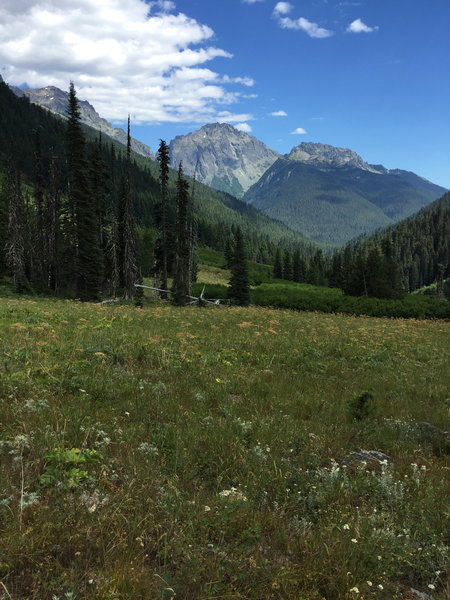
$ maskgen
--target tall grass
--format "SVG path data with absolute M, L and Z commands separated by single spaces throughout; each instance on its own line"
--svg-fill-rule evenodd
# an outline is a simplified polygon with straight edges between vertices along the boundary
M 447 358 L 450 329 L 448 323 L 350 317 L 255 308 L 181 309 L 155 305 L 142 309 L 125 306 L 104 307 L 65 301 L 10 299 L 0 300 L 0 454 L 3 467 L 0 474 L 0 596 L 17 600 L 56 600 L 249 599 L 339 600 L 404 598 L 411 587 L 443 600 L 448 592 L 445 574 L 446 547 L 444 514 L 447 508 L 445 452 L 418 436 L 416 424 L 425 420 L 443 429 L 448 416 L 450 379 Z M 391 458 L 387 464 L 342 463 L 344 458 L 361 449 L 381 451 Z M 354 419 L 355 398 L 370 392 L 371 410 Z

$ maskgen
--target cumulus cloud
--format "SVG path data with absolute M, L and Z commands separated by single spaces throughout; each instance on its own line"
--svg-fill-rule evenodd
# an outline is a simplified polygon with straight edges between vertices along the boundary
M 303 135 L 307 133 L 307 131 L 303 128 L 299 127 L 290 133 L 293 135 Z
M 317 24 L 310 21 L 302 17 L 296 19 L 286 16 L 292 11 L 293 7 L 289 2 L 278 2 L 275 6 L 273 13 L 281 28 L 285 29 L 300 30 L 305 32 L 309 37 L 316 38 L 326 38 L 333 35 L 332 31 L 321 27 Z
M 175 13 L 175 3 L 171 0 L 148 2 L 144 0 L 37 0 L 2 0 L 0 4 L 0 63 L 4 80 L 15 85 L 26 83 L 31 87 L 53 85 L 67 90 L 70 79 L 74 81 L 79 97 L 90 101 L 101 115 L 113 121 L 122 122 L 130 112 L 134 123 L 179 122 L 205 122 L 219 120 L 243 122 L 253 117 L 247 114 L 233 114 L 228 108 L 242 96 L 235 85 L 252 86 L 254 81 L 246 77 L 225 77 L 204 66 L 215 58 L 232 58 L 230 53 L 211 44 L 214 34 L 211 28 L 182 13 Z
M 250 4 L 254 4 L 258 2 L 265 1 L 263 0 L 243 0 L 244 3 Z
M 276 5 L 274 9 L 274 13 L 280 15 L 285 15 L 290 13 L 293 7 L 289 2 L 281 1 L 276 4 Z
M 248 123 L 244 122 L 242 123 L 237 123 L 234 127 L 240 131 L 244 132 L 249 133 L 252 131 L 252 128 Z
M 367 25 L 359 18 L 355 20 L 347 27 L 347 32 L 356 33 L 368 33 L 373 32 L 379 29 L 378 26 L 371 27 Z
M 271 113 L 270 114 L 271 116 L 280 117 L 285 117 L 289 115 L 283 110 L 279 110 Z

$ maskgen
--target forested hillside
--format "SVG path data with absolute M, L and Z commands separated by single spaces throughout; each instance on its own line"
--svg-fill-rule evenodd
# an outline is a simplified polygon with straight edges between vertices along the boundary
M 273 218 L 278 219 L 325 248 L 335 248 L 362 234 L 390 225 L 408 217 L 444 194 L 446 190 L 412 173 L 400 170 L 388 170 L 381 166 L 368 165 L 365 169 L 351 165 L 323 162 L 303 162 L 289 156 L 278 159 L 266 172 L 257 183 L 252 186 L 243 199 Z M 347 151 L 340 149 L 334 149 L 338 153 Z
M 36 193 L 37 177 L 41 188 L 39 194 L 46 196 L 57 193 L 63 200 L 67 192 L 66 121 L 33 104 L 26 98 L 17 98 L 5 83 L 0 82 L 0 126 L 2 133 L 0 140 L 0 183 L 2 187 L 2 237 L 6 238 L 7 187 L 14 177 L 30 213 L 36 210 Z M 287 227 L 267 217 L 254 208 L 226 194 L 197 183 L 193 193 L 197 243 L 223 250 L 233 231 L 239 226 L 244 233 L 250 257 L 261 262 L 273 262 L 277 245 L 287 249 L 298 249 L 307 256 L 312 253 L 312 245 Z M 157 162 L 146 159 L 133 153 L 130 168 L 135 215 L 144 274 L 149 274 L 153 261 L 153 247 L 155 240 L 155 210 L 159 200 L 159 166 Z M 101 164 L 102 191 L 103 201 L 114 205 L 121 194 L 126 168 L 126 148 L 107 138 L 98 143 L 98 132 L 83 126 L 83 131 L 86 141 L 85 154 L 89 164 L 89 176 L 92 182 L 100 175 L 94 171 Z M 169 219 L 174 219 L 175 172 L 170 172 L 169 177 Z M 39 174 L 37 174 L 37 151 L 39 155 Z
M 450 276 L 450 192 L 441 198 L 411 217 L 402 221 L 398 224 L 382 230 L 369 237 L 363 237 L 349 244 L 334 254 L 331 280 L 333 284 L 344 289 L 348 293 L 354 295 L 364 294 L 388 296 L 394 297 L 404 291 L 412 291 L 432 283 L 438 282 L 438 294 L 444 295 L 443 281 Z

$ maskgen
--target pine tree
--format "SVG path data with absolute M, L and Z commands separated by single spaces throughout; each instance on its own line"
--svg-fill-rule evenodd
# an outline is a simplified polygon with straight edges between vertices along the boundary
M 7 274 L 6 252 L 5 248 L 8 232 L 8 209 L 9 200 L 7 190 L 7 178 L 6 175 L 4 179 L 1 183 L 0 192 L 0 278 Z
M 241 306 L 246 306 L 250 304 L 250 295 L 248 269 L 245 247 L 243 236 L 240 228 L 237 228 L 235 235 L 235 241 L 233 261 L 231 269 L 231 278 L 229 284 L 228 296 L 232 301 L 232 302 Z
M 191 244 L 191 222 L 189 200 L 189 185 L 183 174 L 181 161 L 178 171 L 176 203 L 177 207 L 176 219 L 175 268 L 173 282 L 173 299 L 175 304 L 182 305 L 186 304 L 191 293 L 191 257 L 192 253 Z
M 170 158 L 169 157 L 169 148 L 164 140 L 160 140 L 160 143 L 157 155 L 157 159 L 160 165 L 160 202 L 157 209 L 157 223 L 160 233 L 160 238 L 157 249 L 156 271 L 159 277 L 158 286 L 165 291 L 168 287 L 169 255 L 169 239 L 168 204 L 169 200 L 168 193 L 169 171 Z M 165 298 L 167 294 L 163 293 L 161 297 Z
M 292 280 L 293 278 L 293 274 L 291 256 L 290 252 L 287 249 L 284 254 L 283 267 L 283 279 L 288 280 Z
M 277 248 L 275 256 L 273 271 L 273 277 L 276 279 L 282 279 L 283 277 L 283 268 L 281 258 L 281 254 L 279 248 Z
M 47 226 L 49 233 L 48 242 L 48 270 L 49 286 L 52 291 L 59 294 L 61 287 L 61 267 L 60 262 L 62 254 L 62 247 L 61 218 L 61 193 L 59 177 L 59 167 L 55 158 L 53 158 L 50 166 L 49 187 L 49 195 L 46 216 Z
M 293 280 L 298 283 L 304 282 L 305 278 L 306 268 L 305 262 L 300 253 L 300 249 L 296 249 L 294 253 L 293 260 Z
M 227 237 L 225 243 L 224 250 L 225 264 L 225 268 L 230 269 L 233 261 L 233 249 L 231 244 L 230 237 Z
M 71 82 L 69 92 L 68 121 L 66 139 L 69 189 L 69 203 L 73 212 L 74 222 L 74 236 L 76 263 L 75 262 L 76 291 L 77 297 L 84 301 L 95 300 L 99 298 L 103 275 L 102 270 L 102 258 L 98 235 L 96 212 L 91 202 L 91 194 L 88 179 L 88 166 L 84 154 L 84 138 L 80 122 L 80 114 L 78 101 L 73 83 Z
M 7 237 L 5 247 L 6 265 L 13 278 L 15 290 L 18 292 L 29 290 L 29 283 L 26 277 L 25 262 L 25 241 L 24 237 L 25 211 L 20 175 L 12 161 L 10 161 L 5 182 L 8 211 L 8 220 Z
M 110 196 L 110 188 L 109 175 L 105 161 L 103 157 L 103 150 L 102 137 L 100 133 L 96 142 L 92 145 L 90 157 L 90 171 L 89 175 L 92 201 L 92 208 L 95 209 L 98 232 L 97 232 L 102 258 L 102 271 L 103 275 L 102 290 L 106 290 L 106 281 L 110 279 L 109 264 L 107 257 L 109 231 L 107 215 Z
M 123 295 L 124 299 L 131 299 L 136 296 L 136 291 L 135 283 L 140 282 L 140 272 L 138 263 L 134 217 L 134 211 L 131 184 L 131 146 L 130 123 L 130 117 L 128 117 L 127 142 L 127 152 L 123 204 L 123 238 L 124 242 L 123 251 L 123 262 L 122 267 L 124 287 Z
M 42 155 L 40 129 L 35 130 L 34 165 L 34 189 L 35 211 L 35 225 L 34 240 L 35 268 L 32 277 L 33 282 L 38 288 L 43 289 L 47 288 L 48 284 L 48 262 L 49 250 L 48 246 L 49 232 L 49 224 L 45 216 L 45 178 Z
M 106 273 L 105 278 L 107 286 L 107 292 L 115 297 L 121 284 L 121 250 L 120 252 L 121 228 L 119 225 L 119 218 L 118 214 L 119 210 L 117 199 L 115 174 L 116 170 L 116 158 L 114 146 L 115 145 L 111 144 L 110 155 L 110 184 L 107 214 L 106 213 L 107 227 L 109 233 L 106 246 Z

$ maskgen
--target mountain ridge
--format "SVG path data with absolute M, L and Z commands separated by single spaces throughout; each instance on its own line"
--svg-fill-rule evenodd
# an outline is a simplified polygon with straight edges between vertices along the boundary
M 13 92 L 20 97 L 24 96 L 29 98 L 30 101 L 66 119 L 68 101 L 68 93 L 54 86 L 47 86 L 43 88 L 34 89 L 28 88 L 21 88 L 10 86 Z M 100 116 L 92 105 L 87 100 L 79 100 L 81 122 L 99 131 L 126 146 L 127 142 L 127 134 L 123 129 L 114 127 L 105 119 Z M 155 158 L 154 153 L 150 147 L 138 140 L 132 137 L 131 142 L 132 150 L 141 155 L 151 159 Z
M 303 143 L 290 153 L 279 158 L 246 193 L 243 199 L 273 218 L 277 219 L 324 247 L 335 248 L 364 233 L 368 233 L 390 225 L 410 216 L 443 195 L 447 190 L 411 172 L 398 169 L 389 170 L 381 165 L 370 165 L 352 151 L 318 144 Z M 329 152 L 330 147 L 334 149 L 330 157 Z M 321 154 L 318 149 L 326 149 Z

